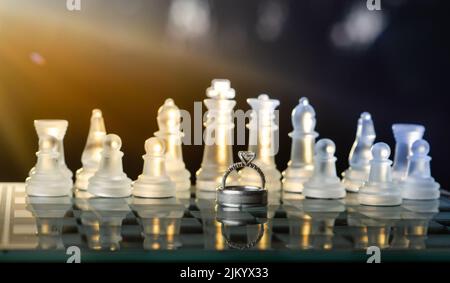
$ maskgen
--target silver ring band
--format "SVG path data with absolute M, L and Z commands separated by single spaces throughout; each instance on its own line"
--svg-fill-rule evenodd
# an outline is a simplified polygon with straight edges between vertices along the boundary
M 267 205 L 267 190 L 263 189 L 259 187 L 251 186 L 228 186 L 224 188 L 219 188 L 217 194 L 217 202 L 223 206 L 240 208 L 247 207 L 263 206 Z
M 262 189 L 265 189 L 266 179 L 265 181 L 265 176 L 261 169 L 256 165 L 252 162 L 255 157 L 255 153 L 248 151 L 240 151 L 239 150 L 238 155 L 241 160 L 241 162 L 235 163 L 230 166 L 224 174 L 222 180 L 221 187 L 224 188 L 226 187 L 226 181 L 230 173 L 236 170 L 246 167 L 252 168 L 253 169 L 260 175 L 262 183 Z

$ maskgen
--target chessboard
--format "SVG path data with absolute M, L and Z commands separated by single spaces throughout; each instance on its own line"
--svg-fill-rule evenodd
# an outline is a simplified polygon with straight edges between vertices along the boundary
M 450 199 L 444 192 L 438 201 L 404 201 L 400 207 L 372 207 L 358 205 L 354 193 L 341 200 L 304 199 L 301 194 L 270 194 L 268 207 L 243 210 L 221 208 L 215 204 L 215 193 L 188 192 L 169 199 L 120 198 L 116 199 L 94 198 L 87 196 L 82 192 L 75 193 L 74 197 L 52 198 L 26 197 L 24 183 L 0 183 L 0 261 L 64 261 L 69 257 L 66 253 L 69 247 L 76 247 L 80 249 L 83 261 L 225 261 L 237 262 L 245 260 L 270 261 L 367 261 L 366 249 L 372 246 L 380 248 L 384 261 L 408 260 L 417 261 L 450 260 Z

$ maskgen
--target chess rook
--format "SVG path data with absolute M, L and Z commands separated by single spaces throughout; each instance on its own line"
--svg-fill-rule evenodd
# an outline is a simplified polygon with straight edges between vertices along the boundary
M 425 126 L 414 124 L 393 124 L 392 128 L 394 136 L 396 142 L 395 151 L 393 170 L 393 180 L 396 182 L 400 181 L 406 176 L 407 170 L 408 158 L 411 154 L 411 148 L 413 143 L 417 140 L 422 139 L 425 130 Z
M 41 135 L 39 142 L 39 150 L 36 154 L 37 158 L 37 162 L 32 173 L 26 180 L 26 191 L 29 196 L 49 197 L 66 196 L 71 194 L 73 183 L 71 178 L 65 174 L 61 168 L 59 161 L 59 157 L 58 146 L 59 142 L 56 137 L 45 135 Z
M 276 133 L 279 129 L 275 122 L 275 109 L 279 104 L 279 100 L 271 99 L 265 94 L 260 94 L 257 99 L 253 98 L 246 100 L 252 109 L 250 121 L 247 127 L 249 130 L 249 142 L 248 151 L 256 153 L 256 159 L 252 162 L 261 168 L 266 178 L 266 188 L 270 191 L 279 191 L 281 188 L 281 173 L 277 170 L 274 157 L 278 148 Z M 246 167 L 239 171 L 241 185 L 260 186 L 261 178 L 257 172 L 251 168 Z
M 55 137 L 57 140 L 57 150 L 59 154 L 58 163 L 60 167 L 63 172 L 67 177 L 72 178 L 73 174 L 68 168 L 65 162 L 64 148 L 63 144 L 63 140 L 67 130 L 68 126 L 68 121 L 64 120 L 59 120 L 46 119 L 42 120 L 34 120 L 34 125 L 39 139 L 44 136 L 49 135 Z M 31 168 L 29 175 L 33 174 L 35 168 Z
M 439 190 L 440 186 L 431 175 L 431 171 L 430 166 L 431 158 L 428 154 L 430 149 L 428 142 L 422 139 L 421 139 L 414 142 L 412 146 L 412 154 L 409 158 L 409 162 L 407 175 L 399 184 L 402 194 L 403 199 L 426 200 L 438 199 L 440 195 Z
M 282 181 L 283 191 L 290 192 L 301 193 L 303 190 L 303 184 L 312 176 L 314 167 L 314 150 L 315 140 L 319 134 L 315 130 L 316 121 L 315 112 L 313 108 L 306 97 L 302 97 L 299 101 L 299 103 L 292 112 L 291 118 L 293 127 L 294 130 L 288 135 L 292 138 L 291 153 L 291 157 L 286 169 L 283 173 L 283 179 Z
M 336 148 L 334 142 L 329 139 L 321 139 L 315 144 L 314 171 L 312 176 L 304 185 L 303 193 L 305 197 L 323 199 L 335 199 L 344 198 L 346 194 L 345 189 L 340 180 L 337 176 L 335 163 L 337 158 L 334 156 Z
M 106 134 L 105 126 L 104 121 L 101 110 L 95 108 L 92 112 L 89 131 L 87 139 L 82 155 L 81 160 L 82 164 L 82 168 L 78 169 L 76 173 L 76 179 L 75 188 L 82 190 L 86 190 L 88 185 L 88 181 L 95 173 L 98 169 L 101 159 L 101 153 L 103 149 L 103 141 Z
M 160 198 L 175 197 L 176 185 L 166 173 L 165 152 L 164 143 L 160 138 L 153 137 L 146 140 L 145 147 L 146 154 L 143 156 L 144 162 L 143 172 L 133 184 L 132 194 L 137 197 L 154 198 Z
M 165 147 L 165 162 L 167 173 L 173 182 L 175 182 L 177 191 L 184 191 L 189 190 L 191 186 L 190 177 L 190 172 L 185 168 L 185 164 L 183 160 L 182 149 L 182 138 L 184 134 L 180 131 L 181 115 L 180 110 L 175 104 L 173 100 L 169 98 L 164 103 L 164 105 L 159 108 L 157 119 L 159 130 L 154 135 L 164 141 Z
M 196 185 L 197 189 L 207 191 L 215 191 L 220 184 L 223 175 L 229 166 L 233 164 L 233 152 L 232 150 L 234 125 L 233 120 L 233 111 L 236 101 L 232 100 L 235 96 L 235 91 L 230 86 L 230 81 L 223 79 L 215 79 L 206 92 L 208 98 L 203 101 L 208 110 L 205 125 L 204 139 L 205 145 L 201 167 L 196 173 Z M 230 184 L 237 181 L 237 174 L 233 173 L 229 176 Z
M 372 159 L 371 148 L 376 137 L 373 122 L 371 116 L 368 112 L 363 112 L 358 120 L 356 136 L 349 155 L 349 167 L 346 171 L 342 173 L 343 179 L 343 183 L 348 192 L 358 192 L 360 188 L 368 178 L 370 169 L 370 160 Z
M 371 148 L 373 158 L 370 162 L 371 167 L 370 168 L 369 179 L 360 189 L 358 197 L 359 203 L 364 205 L 379 206 L 393 206 L 400 205 L 402 201 L 400 190 L 396 184 L 392 180 L 392 172 L 391 166 L 392 162 L 389 158 L 390 154 L 390 148 L 386 143 L 378 142 Z
M 105 136 L 103 147 L 102 156 L 99 168 L 93 177 L 89 178 L 87 191 L 95 196 L 112 198 L 119 197 L 128 197 L 131 193 L 131 181 L 123 171 L 122 158 L 124 154 L 120 150 L 122 143 L 120 137 L 114 134 L 109 134 Z

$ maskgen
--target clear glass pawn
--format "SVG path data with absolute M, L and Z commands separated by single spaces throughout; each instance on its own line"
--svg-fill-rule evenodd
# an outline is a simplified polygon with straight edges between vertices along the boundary
M 183 160 L 182 147 L 182 138 L 184 135 L 180 129 L 181 125 L 181 114 L 179 109 L 175 104 L 173 99 L 168 98 L 164 103 L 164 105 L 159 108 L 157 119 L 159 130 L 154 135 L 164 141 L 165 145 L 165 161 L 167 173 L 173 182 L 175 182 L 177 191 L 185 191 L 190 189 L 191 185 L 190 179 L 191 173 L 185 168 L 185 164 Z
M 137 197 L 154 198 L 160 198 L 175 197 L 176 191 L 176 184 L 172 182 L 166 171 L 165 160 L 165 148 L 164 143 L 160 138 L 153 137 L 146 140 L 145 147 L 146 154 L 143 156 L 144 162 L 143 172 L 133 184 L 133 189 L 132 194 Z
M 345 198 L 346 193 L 345 189 L 336 173 L 336 168 L 335 164 L 336 160 L 335 153 L 336 148 L 334 142 L 329 139 L 321 139 L 315 145 L 314 168 L 313 176 L 304 184 L 303 195 L 308 198 L 331 199 Z
M 275 154 L 278 149 L 276 144 L 278 127 L 275 121 L 275 109 L 279 104 L 279 100 L 271 99 L 265 94 L 260 94 L 257 99 L 253 98 L 247 99 L 247 103 L 251 106 L 252 110 L 250 122 L 247 126 L 249 130 L 249 145 L 248 150 L 257 154 L 253 163 L 260 167 L 264 174 L 266 179 L 266 188 L 270 191 L 279 191 L 281 188 L 281 173 L 277 170 L 275 162 Z M 240 178 L 241 185 L 261 186 L 261 179 L 259 175 L 254 169 L 248 168 L 244 168 L 239 172 Z
M 87 139 L 82 155 L 81 159 L 82 163 L 82 168 L 78 169 L 76 173 L 76 177 L 75 188 L 82 190 L 86 190 L 88 185 L 88 181 L 95 173 L 98 169 L 100 164 L 101 159 L 101 155 L 103 148 L 103 141 L 106 135 L 106 131 L 104 121 L 101 110 L 95 108 L 92 112 L 89 131 Z
M 303 97 L 299 100 L 299 104 L 293 109 L 291 117 L 294 130 L 288 135 L 292 138 L 291 157 L 286 170 L 282 173 L 283 177 L 282 182 L 283 191 L 287 192 L 300 193 L 302 192 L 304 183 L 312 176 L 314 168 L 314 151 L 315 141 L 318 135 L 318 134 L 315 130 L 316 121 L 314 108 L 309 104 L 309 100 L 305 97 Z
M 370 169 L 370 160 L 372 159 L 371 148 L 376 137 L 373 122 L 370 113 L 366 112 L 363 112 L 358 120 L 356 136 L 349 155 L 349 167 L 346 171 L 342 173 L 343 179 L 343 183 L 347 191 L 354 192 L 358 192 L 360 188 L 368 178 Z
M 425 127 L 421 125 L 413 124 L 393 124 L 392 127 L 393 132 L 396 143 L 395 150 L 394 162 L 392 170 L 393 178 L 394 182 L 399 182 L 406 176 L 408 163 L 408 159 L 411 154 L 411 148 L 413 144 L 416 140 L 422 139 L 425 131 Z
M 200 190 L 209 191 L 215 191 L 220 184 L 223 176 L 229 166 L 233 164 L 233 153 L 232 149 L 234 124 L 233 119 L 233 111 L 236 101 L 232 100 L 235 96 L 235 91 L 230 85 L 230 81 L 225 79 L 214 79 L 211 86 L 206 91 L 208 99 L 203 100 L 208 110 L 206 121 L 204 124 L 205 128 L 204 135 L 204 142 L 205 142 L 202 162 L 201 167 L 196 173 L 196 188 Z M 237 173 L 233 172 L 229 177 L 229 184 L 235 183 L 238 179 Z
M 73 183 L 71 179 L 63 171 L 60 166 L 59 160 L 58 141 L 55 137 L 47 135 L 41 135 L 39 142 L 39 150 L 36 154 L 37 158 L 37 162 L 31 175 L 25 180 L 26 186 L 25 186 L 27 195 L 32 196 L 49 197 L 66 196 L 71 194 Z
M 392 171 L 391 167 L 392 161 L 388 159 L 391 153 L 390 148 L 386 143 L 380 142 L 374 145 L 371 150 L 373 158 L 370 162 L 371 167 L 370 168 L 369 178 L 360 189 L 358 199 L 360 204 L 374 206 L 393 206 L 400 205 L 402 201 L 400 190 L 396 184 L 392 180 Z
M 94 176 L 89 179 L 87 191 L 91 194 L 100 197 L 118 198 L 131 196 L 131 181 L 124 172 L 123 169 L 122 159 L 124 154 L 120 151 L 122 144 L 120 137 L 114 134 L 109 134 L 105 136 L 103 146 L 102 157 L 99 168 L 94 175 Z
M 438 199 L 440 195 L 439 190 L 440 186 L 431 175 L 431 171 L 430 167 L 431 157 L 428 155 L 430 147 L 427 141 L 420 139 L 415 142 L 412 146 L 412 155 L 409 157 L 408 172 L 406 176 L 399 184 L 402 194 L 403 199 L 426 200 Z

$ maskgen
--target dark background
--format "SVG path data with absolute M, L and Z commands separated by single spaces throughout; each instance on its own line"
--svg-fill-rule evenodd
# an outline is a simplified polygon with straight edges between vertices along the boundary
M 166 98 L 172 97 L 179 107 L 192 112 L 193 102 L 205 99 L 205 91 L 213 78 L 229 78 L 236 92 L 237 108 L 248 109 L 245 99 L 265 93 L 280 100 L 280 151 L 276 158 L 280 171 L 286 167 L 290 150 L 290 113 L 301 96 L 307 96 L 317 112 L 317 130 L 321 136 L 333 139 L 337 145 L 338 173 L 346 169 L 348 153 L 355 136 L 357 118 L 362 111 L 369 111 L 374 119 L 378 141 L 384 141 L 394 147 L 391 125 L 396 122 L 421 123 L 427 128 L 424 137 L 431 143 L 432 174 L 447 189 L 450 179 L 447 172 L 449 152 L 448 139 L 449 47 L 446 43 L 450 18 L 448 1 L 381 0 L 382 11 L 367 11 L 365 0 L 258 1 L 254 0 L 190 1 L 187 6 L 179 1 L 109 0 L 81 0 L 82 11 L 67 11 L 64 0 L 2 0 L 0 4 L 0 181 L 23 181 L 34 164 L 37 141 L 32 120 L 42 118 L 62 118 L 70 121 L 65 143 L 67 165 L 74 171 L 81 166 L 80 158 L 87 134 L 91 109 L 97 107 L 103 110 L 108 132 L 120 135 L 123 141 L 124 167 L 130 178 L 136 178 L 142 168 L 143 142 L 157 130 L 156 111 Z M 184 146 L 185 163 L 192 174 L 200 167 L 203 146 Z

